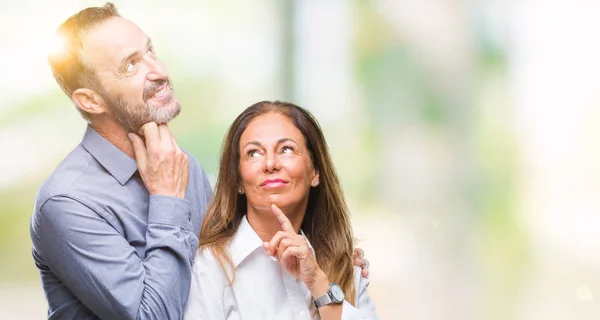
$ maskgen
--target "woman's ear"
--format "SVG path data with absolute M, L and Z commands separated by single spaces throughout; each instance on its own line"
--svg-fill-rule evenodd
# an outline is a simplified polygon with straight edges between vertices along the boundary
M 313 177 L 311 184 L 313 187 L 317 187 L 318 186 L 320 182 L 319 178 L 319 174 L 318 171 L 316 171 L 314 176 Z

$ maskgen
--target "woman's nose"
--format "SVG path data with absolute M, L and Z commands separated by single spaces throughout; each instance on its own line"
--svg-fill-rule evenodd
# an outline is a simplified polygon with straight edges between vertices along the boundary
M 265 171 L 270 172 L 275 171 L 273 170 L 278 170 L 280 165 L 279 160 L 276 154 L 274 153 L 270 153 L 266 155 L 265 160 Z

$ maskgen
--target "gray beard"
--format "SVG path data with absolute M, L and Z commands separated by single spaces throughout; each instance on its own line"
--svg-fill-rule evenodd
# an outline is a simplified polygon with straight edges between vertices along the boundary
M 177 116 L 180 112 L 181 108 L 179 102 L 176 101 L 176 109 L 158 108 L 153 108 L 146 103 L 135 105 L 129 105 L 121 101 L 110 99 L 105 100 L 110 103 L 110 107 L 113 112 L 118 123 L 128 132 L 132 132 L 137 133 L 140 127 L 144 124 L 150 122 L 155 122 L 159 124 L 168 122 Z M 173 96 L 171 99 L 175 99 Z

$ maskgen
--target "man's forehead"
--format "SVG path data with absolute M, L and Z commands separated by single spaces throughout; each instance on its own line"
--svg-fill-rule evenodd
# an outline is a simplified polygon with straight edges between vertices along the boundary
M 132 50 L 132 48 L 137 48 L 146 43 L 148 38 L 139 26 L 128 20 L 121 17 L 112 17 L 91 28 L 84 33 L 83 40 L 83 49 L 87 57 L 93 60 L 101 56 L 105 59 L 107 58 L 114 61 L 120 60 L 123 52 Z

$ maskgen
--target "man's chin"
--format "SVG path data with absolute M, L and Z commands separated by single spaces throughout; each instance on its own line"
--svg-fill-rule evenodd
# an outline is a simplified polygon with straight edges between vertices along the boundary
M 116 119 L 120 123 L 122 127 L 131 132 L 137 132 L 141 126 L 146 123 L 153 122 L 160 124 L 167 123 L 178 115 L 181 110 L 179 103 L 174 97 L 167 103 L 157 103 L 153 101 L 148 101 L 143 105 L 139 106 L 137 110 L 144 110 L 144 112 L 136 113 L 116 113 L 117 115 Z M 120 110 L 128 110 L 122 107 Z
M 163 105 L 157 108 L 153 108 L 153 113 L 151 116 L 151 121 L 158 123 L 167 123 L 173 119 L 178 116 L 181 111 L 181 108 L 177 100 L 173 99 L 173 101 L 168 105 Z

